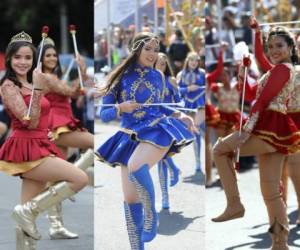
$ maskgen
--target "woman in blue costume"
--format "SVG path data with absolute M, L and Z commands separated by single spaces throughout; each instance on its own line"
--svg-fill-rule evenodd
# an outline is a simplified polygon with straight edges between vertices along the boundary
M 164 92 L 164 79 L 161 73 L 153 68 L 159 51 L 159 41 L 155 34 L 144 32 L 136 35 L 132 42 L 130 55 L 110 74 L 105 90 L 105 95 L 102 102 L 111 106 L 103 107 L 100 113 L 101 119 L 106 122 L 116 119 L 117 116 L 121 116 L 121 130 L 105 142 L 97 151 L 101 160 L 113 166 L 121 165 L 122 184 L 124 196 L 124 206 L 128 232 L 131 248 L 137 250 L 144 249 L 144 242 L 150 242 L 157 234 L 157 215 L 155 207 L 155 197 L 153 184 L 149 169 L 166 155 L 178 152 L 180 148 L 192 142 L 194 138 L 190 131 L 196 131 L 192 119 L 180 112 L 159 104 L 163 102 Z
M 158 166 L 159 178 L 162 195 L 162 209 L 169 209 L 169 205 L 168 182 L 168 169 L 170 174 L 170 187 L 174 186 L 178 183 L 179 177 L 179 172 L 180 172 L 178 168 L 171 157 L 167 157 L 158 162 Z M 165 75 L 165 83 L 164 98 L 163 103 L 177 103 L 181 102 L 178 89 L 175 78 L 169 63 L 167 56 L 163 53 L 159 53 L 158 58 L 155 64 L 155 68 L 161 72 Z
M 205 71 L 199 68 L 200 59 L 199 55 L 195 52 L 190 52 L 187 57 L 182 71 L 178 73 L 177 77 L 178 83 L 179 81 L 180 92 L 185 102 L 185 108 L 197 109 L 197 113 L 190 113 L 194 120 L 196 127 L 203 130 L 204 126 L 205 113 L 204 109 L 205 105 Z M 195 134 L 196 138 L 194 145 L 194 149 L 196 162 L 196 172 L 201 171 L 200 160 L 200 153 L 201 141 L 200 134 Z

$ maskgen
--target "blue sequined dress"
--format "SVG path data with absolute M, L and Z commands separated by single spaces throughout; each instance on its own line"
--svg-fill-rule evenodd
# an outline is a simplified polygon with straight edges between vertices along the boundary
M 193 141 L 194 137 L 183 122 L 171 116 L 176 110 L 165 106 L 158 106 L 143 106 L 139 109 L 131 113 L 122 113 L 121 120 L 121 129 L 98 148 L 97 153 L 100 160 L 105 162 L 112 166 L 127 166 L 128 161 L 139 142 L 147 142 L 161 148 L 170 148 L 167 155 L 171 155 L 180 151 L 180 149 Z M 146 67 L 142 67 L 137 64 L 128 68 L 122 76 L 120 84 L 103 97 L 103 104 L 108 104 L 121 103 L 127 101 L 134 101 L 138 103 L 145 103 L 147 104 L 164 102 L 164 95 L 165 83 L 160 72 L 152 68 Z M 100 117 L 104 122 L 108 122 L 117 118 L 117 109 L 114 107 L 103 107 L 100 112 Z
M 185 104 L 185 108 L 189 108 L 193 109 L 198 108 L 204 108 L 205 106 L 205 72 L 201 69 L 196 69 L 192 71 L 188 70 L 183 70 L 181 74 L 179 85 L 180 89 L 180 92 L 184 100 Z M 201 88 L 194 91 L 188 91 L 188 87 L 193 84 L 198 85 L 203 88 Z

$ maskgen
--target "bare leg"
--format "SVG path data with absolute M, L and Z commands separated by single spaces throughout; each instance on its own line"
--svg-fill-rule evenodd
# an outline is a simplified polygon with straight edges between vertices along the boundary
M 22 182 L 21 199 L 21 204 L 23 204 L 39 194 L 40 193 L 46 188 L 46 183 L 29 179 L 24 178 Z
M 221 138 L 226 136 L 227 135 L 227 131 L 225 129 L 221 128 L 218 128 L 215 130 L 218 138 L 220 138 L 221 136 Z
M 2 122 L 0 122 L 0 138 L 4 135 L 7 130 L 8 129 L 6 124 Z
M 80 169 L 76 168 L 69 163 L 59 158 L 53 157 L 49 157 L 38 166 L 22 175 L 22 178 L 29 179 L 24 181 L 24 191 L 22 192 L 23 200 L 27 199 L 37 193 L 41 191 L 42 183 L 53 182 L 51 183 L 59 182 L 51 187 L 47 190 L 39 194 L 22 205 L 17 205 L 14 210 L 12 215 L 20 228 L 33 238 L 37 240 L 41 237 L 36 228 L 35 221 L 38 214 L 43 211 L 69 197 L 87 185 L 88 181 L 87 175 Z
M 92 134 L 87 132 L 77 131 L 74 131 L 66 133 L 60 134 L 59 138 L 55 142 L 58 146 L 63 154 L 65 159 L 67 159 L 68 153 L 68 147 L 77 147 L 81 149 L 93 149 L 94 145 L 94 138 Z M 48 210 L 48 217 L 51 223 L 51 226 L 49 232 L 51 239 L 71 239 L 76 238 L 79 236 L 71 232 L 63 227 L 62 210 L 62 204 L 58 204 Z M 87 162 L 89 161 L 84 161 L 85 157 L 86 156 L 82 155 L 80 159 L 81 164 L 78 167 L 83 169 L 88 174 L 89 180 L 89 184 L 93 186 L 94 180 L 94 176 L 93 167 L 87 169 Z M 87 151 L 83 154 L 89 154 Z M 87 160 L 90 158 L 88 156 Z
M 211 185 L 212 181 L 212 150 L 211 146 L 210 137 L 211 128 L 207 126 L 206 128 L 205 137 L 205 164 L 206 180 L 206 184 L 207 186 Z
M 159 148 L 149 143 L 141 142 L 136 148 L 132 155 L 131 156 L 128 163 L 129 171 L 132 172 L 138 170 L 141 166 L 145 164 L 149 165 L 150 168 L 156 164 L 159 160 L 161 160 L 168 151 L 168 148 Z
M 54 158 L 49 158 L 43 162 L 37 167 L 23 174 L 23 178 L 42 182 L 46 183 L 47 182 L 51 182 L 53 183 L 61 181 L 66 181 L 71 189 L 76 192 L 86 186 L 88 182 L 88 178 L 86 174 L 80 169 L 76 168 L 71 164 L 66 161 L 56 157 L 52 157 Z
M 67 160 L 68 154 L 68 147 L 60 146 L 58 146 L 59 149 L 65 160 L 66 158 Z
M 141 241 L 146 242 L 150 241 L 156 236 L 157 228 L 157 215 L 155 207 L 155 197 L 154 188 L 151 176 L 149 172 L 150 167 L 156 164 L 160 160 L 161 160 L 168 150 L 168 148 L 159 148 L 149 143 L 141 142 L 137 147 L 129 159 L 128 166 L 130 174 L 129 178 L 136 188 L 137 193 L 142 204 L 144 209 L 144 223 L 143 230 L 141 236 Z
M 64 133 L 60 134 L 59 138 L 56 141 L 55 139 L 55 144 L 59 146 L 70 147 L 74 147 L 82 149 L 94 148 L 94 135 L 88 132 L 76 131 L 71 131 L 73 132 Z
M 129 204 L 134 203 L 138 203 L 139 201 L 139 199 L 135 185 L 130 181 L 129 180 L 129 173 L 128 168 L 125 167 L 121 167 L 121 172 L 122 186 L 124 198 L 125 202 L 126 202 Z

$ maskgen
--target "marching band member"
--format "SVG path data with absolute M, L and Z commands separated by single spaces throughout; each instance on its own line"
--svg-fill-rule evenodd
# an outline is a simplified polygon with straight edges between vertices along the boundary
M 179 175 L 180 171 L 176 165 L 171 157 L 167 157 L 158 162 L 158 168 L 160 185 L 162 193 L 162 209 L 169 209 L 169 204 L 168 183 L 168 169 L 170 174 L 170 185 L 171 187 L 176 185 L 179 179 Z M 178 88 L 171 68 L 166 55 L 162 53 L 158 53 L 158 58 L 155 64 L 155 68 L 164 74 L 165 84 L 164 94 L 164 98 L 163 103 L 180 103 L 180 98 Z
M 178 73 L 177 78 L 178 83 L 179 81 L 180 92 L 185 103 L 185 108 L 197 109 L 197 113 L 195 114 L 190 113 L 190 115 L 194 120 L 196 127 L 200 128 L 204 126 L 205 114 L 204 110 L 205 106 L 205 75 L 204 70 L 199 68 L 200 59 L 199 55 L 195 52 L 190 52 L 187 56 L 185 61 L 184 66 L 182 71 Z M 195 134 L 196 139 L 194 143 L 194 149 L 196 164 L 196 171 L 201 173 L 200 158 L 201 138 L 200 134 Z
M 286 167 L 286 171 L 283 171 L 283 175 L 282 179 L 284 188 L 283 197 L 286 202 L 287 196 L 287 177 L 290 176 L 296 192 L 298 204 L 298 217 L 296 223 L 298 225 L 300 225 L 300 180 L 300 174 L 298 170 L 298 166 L 300 162 L 300 154 L 294 154 L 287 157 L 287 165 L 283 165 L 285 169 Z M 287 105 L 288 113 L 295 123 L 300 130 L 300 102 L 299 104 L 300 96 L 299 92 L 300 88 L 300 78 L 299 80 L 300 71 L 299 66 L 296 66 L 296 73 L 295 88 Z M 273 68 L 274 66 L 267 58 L 264 53 L 262 42 L 260 34 L 260 30 L 256 20 L 253 16 L 251 19 L 251 27 L 255 29 L 255 55 L 263 71 L 267 71 Z M 294 51 L 289 52 L 294 55 L 297 53 Z
M 269 231 L 272 235 L 272 249 L 288 249 L 287 241 L 288 235 L 288 223 L 285 204 L 282 199 L 279 189 L 282 168 L 285 154 L 297 152 L 300 148 L 297 142 L 299 139 L 298 129 L 293 121 L 287 113 L 287 102 L 295 86 L 294 81 L 295 70 L 292 64 L 295 62 L 295 53 L 293 53 L 295 47 L 295 43 L 291 34 L 285 29 L 281 27 L 275 27 L 269 32 L 267 41 L 270 57 L 274 67 L 259 79 L 255 102 L 251 110 L 248 120 L 244 126 L 240 137 L 239 132 L 235 132 L 224 138 L 219 138 L 214 147 L 214 157 L 225 193 L 227 202 L 227 206 L 224 212 L 219 216 L 211 220 L 216 222 L 220 222 L 242 217 L 245 211 L 244 207 L 241 203 L 232 159 L 234 151 L 239 147 L 241 156 L 248 156 L 252 155 L 259 156 L 259 164 L 261 191 L 268 211 L 270 227 Z M 243 79 L 243 67 L 240 67 L 239 77 L 242 82 Z M 249 61 L 244 59 L 244 66 L 249 66 Z
M 81 122 L 73 116 L 71 104 L 71 97 L 77 97 L 80 93 L 80 88 L 79 81 L 75 82 L 73 86 L 69 86 L 66 81 L 62 80 L 61 81 L 62 73 L 58 57 L 58 53 L 53 40 L 51 38 L 47 37 L 44 42 L 43 49 L 39 48 L 41 54 L 42 68 L 42 72 L 46 74 L 49 79 L 49 82 L 47 86 L 47 92 L 45 96 L 50 104 L 50 111 L 48 121 L 52 139 L 66 158 L 67 156 L 68 147 L 79 148 L 83 150 L 90 149 L 84 153 L 79 161 L 75 165 L 85 170 L 93 164 L 94 155 L 93 152 L 93 135 L 81 126 Z M 55 206 L 51 207 L 48 211 L 48 216 L 50 223 L 50 227 L 49 232 L 51 239 L 71 239 L 76 238 L 79 236 L 69 231 L 63 226 L 62 213 L 62 206 L 60 202 Z M 78 60 L 84 80 L 88 77 L 85 74 L 85 65 L 83 60 L 80 56 Z
M 35 222 L 37 216 L 50 207 L 73 195 L 84 187 L 88 181 L 87 175 L 80 169 L 73 167 L 73 165 L 64 160 L 56 146 L 48 138 L 48 117 L 50 109 L 50 104 L 44 96 L 47 86 L 49 82 L 49 78 L 38 69 L 33 70 L 36 64 L 36 53 L 30 36 L 24 32 L 22 32 L 12 37 L 6 51 L 6 72 L 0 83 L 2 100 L 12 120 L 12 132 L 0 149 L 0 170 L 10 175 L 21 177 L 22 183 L 21 204 L 15 207 L 13 213 L 13 218 L 17 223 L 17 235 L 18 243 L 17 249 L 23 249 L 30 245 L 34 248 L 35 240 L 39 240 L 41 236 L 37 230 Z M 47 182 L 57 183 L 45 190 Z M 32 105 L 28 108 L 30 101 Z
M 107 122 L 121 115 L 121 125 L 122 129 L 105 142 L 97 151 L 100 159 L 113 166 L 121 165 L 121 170 L 124 198 L 124 206 L 131 249 L 144 249 L 144 242 L 149 242 L 156 236 L 158 219 L 155 207 L 155 196 L 153 183 L 149 170 L 166 155 L 178 152 L 181 148 L 193 141 L 194 137 L 189 130 L 196 131 L 192 120 L 182 113 L 168 107 L 160 105 L 164 98 L 164 83 L 162 74 L 153 68 L 159 52 L 159 39 L 152 33 L 143 32 L 137 34 L 132 42 L 130 55 L 111 73 L 106 86 L 106 94 L 103 99 L 103 103 L 113 106 L 101 108 L 100 116 L 103 121 Z

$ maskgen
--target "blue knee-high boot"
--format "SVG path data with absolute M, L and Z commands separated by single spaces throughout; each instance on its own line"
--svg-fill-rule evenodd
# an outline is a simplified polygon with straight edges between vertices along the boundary
M 140 203 L 135 203 L 129 204 L 125 202 L 124 201 L 124 206 L 125 216 L 128 234 L 131 248 L 131 250 L 144 250 L 144 244 L 141 240 L 141 235 L 143 228 L 143 205 Z
M 135 171 L 130 173 L 129 178 L 134 184 L 138 192 L 139 198 L 143 205 L 144 211 L 144 224 L 141 238 L 143 242 L 148 242 L 152 240 L 156 236 L 157 230 L 157 224 L 158 216 L 156 212 L 155 205 L 155 197 L 154 188 L 151 176 L 149 170 L 148 164 L 142 165 L 142 167 Z
M 201 135 L 199 134 L 195 134 L 195 140 L 193 144 L 194 147 L 194 151 L 196 163 L 196 171 L 199 172 L 201 171 L 200 161 L 200 157 L 201 141 Z
M 169 157 L 164 160 L 164 161 L 168 168 L 170 175 L 170 185 L 171 187 L 176 185 L 178 183 L 179 179 L 179 175 L 180 171 L 178 167 L 175 164 L 172 158 L 170 157 Z
M 161 189 L 162 197 L 162 208 L 165 209 L 169 209 L 169 202 L 168 185 L 168 169 L 165 163 L 165 160 L 160 160 L 158 164 L 159 180 Z

